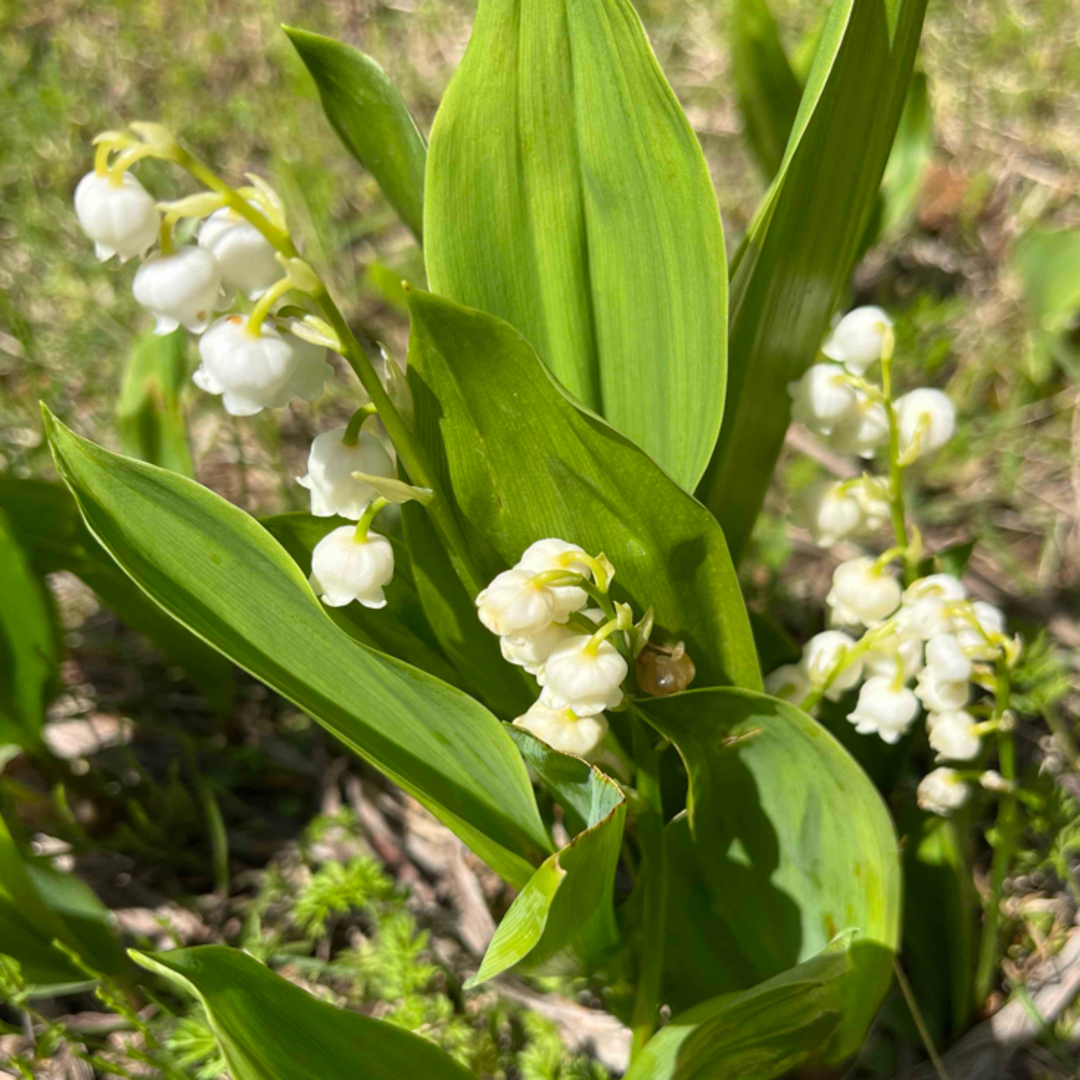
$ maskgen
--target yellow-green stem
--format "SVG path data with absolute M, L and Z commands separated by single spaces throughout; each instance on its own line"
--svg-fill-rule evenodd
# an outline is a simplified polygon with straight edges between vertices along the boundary
M 909 584 L 917 577 L 917 569 L 913 557 L 906 524 L 906 514 L 903 490 L 904 466 L 901 462 L 898 421 L 892 395 L 892 364 L 894 344 L 893 334 L 890 328 L 886 332 L 882 351 L 881 366 L 883 401 L 888 424 L 889 486 L 889 498 L 890 514 L 897 546 L 903 549 L 905 556 L 904 584 Z
M 343 445 L 354 448 L 358 443 L 362 424 L 369 416 L 377 414 L 374 404 L 369 402 L 359 407 L 350 419 L 341 440 Z
M 355 528 L 354 537 L 357 543 L 368 543 L 368 533 L 377 514 L 389 503 L 385 497 L 378 496 L 366 507 Z
M 261 329 L 274 304 L 293 287 L 288 277 L 283 277 L 267 289 L 255 304 L 246 322 L 245 328 L 247 333 L 255 337 L 261 336 Z

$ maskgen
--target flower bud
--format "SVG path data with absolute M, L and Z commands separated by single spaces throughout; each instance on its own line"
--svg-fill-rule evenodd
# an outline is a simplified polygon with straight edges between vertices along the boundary
M 828 547 L 860 530 L 864 521 L 864 512 L 856 491 L 834 481 L 823 480 L 816 482 L 797 494 L 794 500 L 792 519 L 797 524 L 808 529 L 817 546 Z
M 872 458 L 877 450 L 888 442 L 889 433 L 888 418 L 884 405 L 876 401 L 871 401 L 861 389 L 855 388 L 856 402 L 852 409 L 838 420 L 832 431 L 826 438 L 827 445 L 837 452 L 857 455 L 866 459 Z
M 811 638 L 805 647 L 801 664 L 813 686 L 820 686 L 837 664 L 842 662 L 845 655 L 855 647 L 856 642 L 847 634 L 837 630 L 830 630 L 818 634 Z M 825 694 L 827 700 L 838 701 L 844 692 L 857 685 L 862 676 L 863 660 L 859 657 L 841 668 Z
M 921 388 L 912 391 L 895 401 L 901 453 L 917 457 L 924 456 L 943 446 L 955 433 L 956 423 L 955 408 L 951 400 L 941 391 L 930 388 Z
M 536 575 L 530 571 L 515 568 L 499 574 L 475 599 L 479 618 L 490 631 L 502 637 L 516 638 L 535 635 L 546 629 L 553 620 L 556 608 L 556 597 L 554 591 L 536 580 Z
M 972 663 L 963 650 L 957 637 L 952 634 L 940 634 L 932 637 L 926 644 L 926 662 L 928 670 L 932 670 L 936 677 L 942 680 L 955 682 L 969 680 L 972 672 Z
M 787 384 L 787 390 L 792 399 L 792 418 L 806 425 L 810 430 L 820 434 L 828 434 L 855 409 L 857 402 L 855 391 L 847 381 L 845 373 L 841 367 L 831 364 L 815 364 L 808 369 L 799 380 Z
M 97 259 L 104 261 L 118 254 L 122 263 L 135 256 L 144 256 L 158 239 L 160 226 L 160 214 L 153 198 L 130 172 L 124 171 L 118 184 L 107 174 L 89 173 L 80 180 L 74 195 L 74 206 L 81 228 L 94 243 Z
M 832 360 L 842 363 L 852 373 L 860 376 L 875 362 L 881 359 L 885 332 L 892 326 L 892 320 L 879 306 L 861 306 L 847 313 L 834 328 L 820 350 Z
M 152 313 L 156 318 L 155 334 L 168 334 L 181 325 L 194 333 L 201 334 L 209 325 L 214 312 L 222 303 L 222 284 L 220 267 L 208 252 L 193 245 L 183 245 L 167 256 L 157 251 L 140 265 L 133 282 L 133 291 L 136 301 Z
M 342 427 L 321 433 L 313 440 L 309 454 L 307 473 L 296 481 L 311 492 L 311 513 L 317 517 L 338 516 L 357 521 L 378 493 L 371 485 L 354 477 L 355 472 L 390 478 L 395 476 L 394 463 L 378 438 L 367 431 L 360 431 L 356 445 L 349 446 L 342 441 L 347 429 Z
M 226 411 L 235 416 L 253 416 L 266 408 L 282 408 L 295 396 L 311 401 L 322 392 L 324 380 L 333 370 L 325 360 L 326 350 L 302 340 L 269 321 L 264 322 L 257 336 L 248 331 L 246 318 L 237 314 L 218 319 L 199 341 L 201 365 L 193 374 L 194 383 L 208 393 L 221 395 Z
M 915 693 L 929 712 L 947 712 L 961 709 L 967 704 L 971 690 L 967 680 L 949 680 L 941 677 L 934 668 L 928 665 L 919 673 Z
M 764 689 L 767 694 L 799 706 L 811 691 L 810 681 L 801 665 L 789 664 L 777 668 L 764 678 Z
M 546 538 L 534 542 L 522 555 L 516 567 L 537 574 L 557 570 L 564 570 L 582 575 L 591 580 L 592 572 L 589 566 L 579 559 L 587 553 L 578 546 L 556 538 Z M 556 598 L 555 620 L 562 622 L 571 614 L 584 606 L 588 599 L 587 593 L 580 586 L 556 586 L 552 590 Z
M 953 627 L 955 620 L 947 614 L 946 605 L 965 599 L 966 591 L 962 583 L 954 576 L 942 573 L 930 575 L 915 581 L 904 592 L 901 609 L 897 616 L 897 630 L 904 637 L 918 637 L 925 641 L 935 636 L 949 632 Z
M 925 811 L 946 817 L 965 804 L 970 795 L 970 787 L 961 778 L 956 770 L 946 767 L 940 767 L 927 774 L 918 785 L 917 798 L 919 807 Z
M 529 732 L 556 751 L 581 757 L 588 755 L 598 747 L 607 733 L 609 724 L 603 713 L 579 716 L 568 708 L 552 709 L 540 701 L 536 701 L 526 713 L 513 721 L 514 725 Z
M 976 720 L 966 710 L 951 710 L 946 712 L 932 713 L 927 718 L 930 745 L 937 753 L 937 760 L 967 761 L 977 757 L 981 747 L 981 741 L 976 731 Z
M 355 599 L 367 608 L 377 609 L 387 606 L 383 588 L 392 579 L 394 570 L 394 555 L 392 546 L 386 538 L 372 531 L 368 532 L 366 541 L 358 541 L 355 536 L 355 527 L 347 525 L 330 531 L 315 547 L 312 554 L 311 586 L 327 605 L 333 607 L 345 606 Z
M 892 679 L 882 676 L 873 676 L 864 683 L 861 689 L 856 707 L 847 717 L 859 734 L 878 734 L 885 743 L 894 744 L 904 735 L 919 712 L 919 702 L 911 690 L 903 686 L 897 687 Z
M 831 620 L 834 625 L 875 626 L 893 613 L 900 604 L 901 586 L 894 576 L 877 567 L 873 558 L 864 556 L 842 562 L 834 571 L 831 589 L 825 599 L 831 610 Z
M 554 650 L 571 637 L 578 635 L 582 632 L 559 622 L 552 622 L 538 633 L 530 636 L 514 637 L 501 637 L 500 646 L 504 659 L 510 663 L 524 668 L 528 673 L 536 675 Z M 604 621 L 604 614 L 600 609 L 592 608 L 581 613 L 598 625 Z
M 897 666 L 900 666 L 900 681 L 906 683 L 916 675 L 923 666 L 923 645 L 920 637 L 902 637 L 898 635 L 890 637 L 865 655 L 864 671 L 868 675 L 887 677 L 891 682 L 897 679 Z
M 240 291 L 253 300 L 257 298 L 284 275 L 284 269 L 277 260 L 275 249 L 257 228 L 234 211 L 226 207 L 216 211 L 201 225 L 198 235 L 198 245 L 211 254 L 220 266 L 224 283 Z
M 606 639 L 594 647 L 590 635 L 577 635 L 566 640 L 552 652 L 538 674 L 538 680 L 543 687 L 541 702 L 552 708 L 569 708 L 580 716 L 589 716 L 620 705 L 623 697 L 621 685 L 629 670 L 626 661 L 614 646 Z

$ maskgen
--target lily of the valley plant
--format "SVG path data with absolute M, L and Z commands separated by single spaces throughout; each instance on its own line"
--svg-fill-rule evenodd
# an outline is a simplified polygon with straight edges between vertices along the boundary
M 162 334 L 182 328 L 199 339 L 194 384 L 238 418 L 318 398 L 341 355 L 356 399 L 352 419 L 315 437 L 303 476 L 311 511 L 257 521 L 188 479 L 90 445 L 46 415 L 56 462 L 94 536 L 145 592 L 179 622 L 287 697 L 422 803 L 518 891 L 468 988 L 507 971 L 588 976 L 633 1033 L 632 1079 L 780 1075 L 801 1064 L 832 1066 L 854 1055 L 889 988 L 900 944 L 900 856 L 891 811 L 860 766 L 823 725 L 834 702 L 853 730 L 906 754 L 920 718 L 939 765 L 908 792 L 914 814 L 949 815 L 973 797 L 1013 799 L 1009 675 L 1020 651 L 998 610 L 970 600 L 961 579 L 935 563 L 905 505 L 904 472 L 948 442 L 956 422 L 949 398 L 928 387 L 897 396 L 890 317 L 874 307 L 839 315 L 891 145 L 921 28 L 924 3 L 835 0 L 782 162 L 729 276 L 716 196 L 700 149 L 627 0 L 482 0 L 470 45 L 425 142 L 381 68 L 346 45 L 289 30 L 348 149 L 368 166 L 424 251 L 428 289 L 407 288 L 412 337 L 404 362 L 363 347 L 290 231 L 288 210 L 265 178 L 234 187 L 161 126 L 141 121 L 97 137 L 95 163 L 74 194 L 77 217 L 102 259 L 138 260 L 130 286 Z M 828 601 L 833 627 L 813 638 L 796 661 L 767 633 L 755 640 L 735 570 L 791 415 L 868 471 L 805 491 L 796 516 L 822 546 L 859 538 L 867 552 L 838 565 Z M 136 957 L 201 994 L 235 1077 L 251 1075 L 252 1044 L 288 1056 L 288 1024 L 239 1038 L 228 1002 L 269 991 L 255 961 L 218 948 Z M 364 1056 L 398 1062 L 403 1075 L 461 1077 L 461 1067 L 418 1037 L 365 1019 L 339 1075 L 368 1076 Z M 145 157 L 175 165 L 198 189 L 163 204 L 135 176 Z M 362 1019 L 328 1010 L 326 1031 Z M 1000 749 L 999 773 L 986 758 L 989 735 Z

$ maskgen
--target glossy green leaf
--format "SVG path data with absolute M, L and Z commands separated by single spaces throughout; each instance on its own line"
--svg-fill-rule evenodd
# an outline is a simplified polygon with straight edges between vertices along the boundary
M 27 748 L 40 748 L 46 708 L 58 684 L 58 641 L 51 601 L 42 581 L 35 575 L 13 533 L 6 516 L 0 511 L 0 663 L 0 744 L 12 744 Z
M 504 319 L 521 331 L 568 391 L 645 449 L 680 484 L 692 491 L 710 457 L 723 414 L 726 340 L 726 263 L 717 201 L 700 147 L 649 46 L 629 0 L 481 0 L 468 49 L 435 118 L 428 163 L 425 223 L 427 272 L 432 291 Z
M 454 497 L 460 522 L 487 577 L 514 563 L 534 540 L 559 536 L 595 554 L 603 550 L 617 568 L 614 591 L 632 599 L 638 613 L 653 605 L 658 625 L 686 644 L 697 668 L 699 685 L 733 684 L 756 687 L 760 680 L 747 614 L 721 531 L 710 514 L 625 437 L 571 400 L 551 377 L 523 337 L 500 319 L 416 290 L 410 292 L 412 323 L 408 373 L 415 399 L 417 431 Z
M 425 169 L 427 152 L 425 142 L 403 99 L 383 69 L 372 59 L 356 49 L 327 37 L 286 26 L 285 31 L 316 83 L 326 116 L 346 147 L 359 163 L 372 173 L 386 197 L 419 242 L 422 237 Z
M 80 879 L 25 860 L 0 816 L 0 952 L 19 962 L 22 976 L 33 994 L 52 994 L 94 981 L 87 969 L 100 974 L 117 975 L 127 963 L 113 928 L 111 913 Z M 64 951 L 65 947 L 78 957 L 78 962 Z
M 894 236 L 906 225 L 916 208 L 934 148 L 933 118 L 926 75 L 922 72 L 914 72 L 910 83 L 893 144 L 881 184 L 882 209 L 880 235 L 884 237 Z
M 155 953 L 131 952 L 141 966 L 164 977 L 201 999 L 233 1080 L 428 1080 L 470 1080 L 472 1074 L 435 1044 L 396 1025 L 328 1004 L 278 975 L 247 954 L 224 946 L 212 945 Z
M 675 743 L 690 777 L 687 829 L 677 821 L 668 830 L 669 862 L 675 868 L 669 898 L 669 933 L 665 946 L 668 985 L 665 1000 L 682 1009 L 705 997 L 744 988 L 788 969 L 822 951 L 841 931 L 856 931 L 850 950 L 853 970 L 845 985 L 843 1017 L 833 1056 L 842 1057 L 856 1048 L 887 988 L 899 938 L 900 874 L 896 839 L 887 810 L 866 775 L 825 730 L 796 708 L 763 695 L 735 689 L 706 689 L 648 701 L 636 706 L 659 732 Z
M 205 644 L 154 603 L 124 574 L 82 523 L 75 501 L 64 487 L 47 481 L 0 478 L 0 509 L 7 514 L 14 536 L 28 556 L 38 576 L 64 569 L 74 574 L 98 595 L 102 603 L 132 627 L 158 645 L 170 661 L 183 668 L 219 714 L 228 714 L 234 699 L 233 667 L 220 653 Z
M 122 447 L 126 454 L 188 476 L 193 475 L 185 418 L 181 403 L 181 395 L 187 384 L 187 335 L 182 328 L 166 335 L 147 334 L 138 339 L 127 362 L 116 410 L 116 424 Z
M 578 758 L 559 753 L 524 732 L 515 732 L 515 739 L 529 761 L 557 797 L 563 792 L 583 815 L 585 828 L 566 845 L 542 864 L 515 899 L 490 942 L 480 968 L 466 987 L 477 985 L 508 969 L 544 974 L 568 974 L 588 971 L 602 956 L 614 950 L 619 941 L 614 914 L 612 896 L 625 819 L 625 799 L 619 786 L 602 772 Z
M 808 80 L 781 168 L 757 212 L 732 268 L 728 384 L 729 404 L 716 450 L 697 492 L 719 519 L 734 557 L 740 559 L 763 501 L 791 416 L 786 384 L 810 365 L 846 290 L 878 192 L 906 95 L 927 0 L 834 0 Z
M 739 0 L 733 6 L 730 19 L 732 71 L 748 140 L 766 179 L 771 180 L 780 167 L 802 95 L 802 87 L 792 68 L 779 37 L 776 24 L 765 0 Z
M 298 567 L 266 530 L 238 508 L 184 477 L 107 452 L 70 432 L 49 415 L 46 425 L 59 471 L 75 495 L 87 525 L 110 554 L 147 594 L 178 620 L 290 700 L 424 804 L 496 870 L 514 884 L 523 884 L 549 847 L 523 763 L 501 724 L 477 702 L 437 679 L 353 641 L 327 617 Z
M 453 685 L 462 685 L 455 669 L 442 654 L 428 624 L 410 577 L 408 559 L 400 543 L 390 537 L 395 549 L 395 576 L 386 588 L 387 607 L 376 611 L 355 603 L 343 608 L 326 608 L 327 614 L 345 632 L 362 644 L 403 660 Z M 338 518 L 319 518 L 303 511 L 260 519 L 262 524 L 286 550 L 305 574 L 310 574 L 312 552 L 317 543 L 333 529 L 350 523 Z

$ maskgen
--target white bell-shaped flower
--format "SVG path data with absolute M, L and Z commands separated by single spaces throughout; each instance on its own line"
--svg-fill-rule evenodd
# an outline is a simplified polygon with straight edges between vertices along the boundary
M 368 531 L 366 541 L 357 539 L 355 526 L 346 525 L 333 530 L 318 543 L 312 552 L 312 570 L 310 580 L 313 589 L 329 607 L 344 607 L 355 599 L 368 608 L 377 609 L 387 606 L 383 587 L 392 580 L 394 569 L 394 555 L 392 546 L 386 538 L 372 531 Z
M 928 774 L 920 782 L 917 789 L 917 799 L 919 807 L 925 811 L 942 816 L 947 816 L 964 805 L 969 798 L 971 789 L 954 769 L 947 767 L 938 767 Z
M 956 682 L 969 680 L 972 672 L 972 662 L 964 651 L 956 635 L 947 633 L 933 636 L 926 642 L 926 665 L 939 679 Z
M 235 416 L 253 416 L 266 408 L 284 407 L 294 396 L 313 401 L 322 391 L 323 383 L 333 370 L 326 361 L 326 348 L 313 345 L 280 328 L 270 321 L 264 322 L 258 335 L 249 332 L 247 318 L 233 314 L 217 320 L 199 341 L 200 366 L 193 374 L 193 381 L 206 392 L 221 395 L 226 411 Z
M 896 400 L 895 406 L 901 452 L 920 457 L 937 450 L 952 438 L 956 428 L 955 406 L 946 394 L 933 388 L 918 388 Z
M 535 574 L 526 570 L 515 568 L 499 574 L 475 599 L 479 618 L 490 631 L 502 637 L 520 638 L 539 634 L 553 621 L 556 609 L 556 597 L 554 591 L 538 581 Z
M 804 649 L 801 664 L 812 685 L 816 687 L 822 685 L 838 663 L 843 665 L 825 693 L 825 698 L 837 702 L 845 692 L 855 686 L 862 677 L 863 661 L 860 656 L 844 664 L 843 657 L 854 648 L 856 643 L 848 634 L 837 630 L 829 630 L 816 635 L 809 640 Z
M 569 638 L 581 634 L 580 630 L 572 628 L 564 623 L 552 622 L 537 634 L 521 637 L 500 637 L 500 647 L 504 659 L 510 663 L 524 668 L 528 673 L 536 675 L 554 650 Z M 581 613 L 599 625 L 604 621 L 604 613 L 598 609 L 588 609 Z
M 808 369 L 799 380 L 789 383 L 786 388 L 792 399 L 792 417 L 816 433 L 828 434 L 856 408 L 857 398 L 854 389 L 849 383 L 843 368 L 833 364 L 815 364 Z
M 224 283 L 247 295 L 251 299 L 256 299 L 284 275 L 284 269 L 277 260 L 275 249 L 257 228 L 234 211 L 226 207 L 215 212 L 202 223 L 198 235 L 198 244 L 215 258 L 221 268 Z
M 860 306 L 844 315 L 829 335 L 822 347 L 821 351 L 831 359 L 843 364 L 852 373 L 861 376 L 872 364 L 881 359 L 885 333 L 892 325 L 892 319 L 878 306 Z
M 776 669 L 764 678 L 764 689 L 767 694 L 799 706 L 811 691 L 811 686 L 809 678 L 801 665 L 787 664 Z
M 967 761 L 976 757 L 981 749 L 981 741 L 976 729 L 976 719 L 965 710 L 951 710 L 949 711 L 930 714 L 927 719 L 930 746 L 937 752 L 937 760 Z
M 601 713 L 579 716 L 570 708 L 552 708 L 537 700 L 526 713 L 513 721 L 514 725 L 527 731 L 557 751 L 582 757 L 589 755 L 598 747 L 606 735 L 609 727 L 606 717 Z
M 826 597 L 826 603 L 831 609 L 831 622 L 839 626 L 875 626 L 892 614 L 900 604 L 902 589 L 897 579 L 883 568 L 877 568 L 874 558 L 863 556 L 842 562 L 834 571 L 831 590 Z
M 898 676 L 898 666 L 900 681 L 906 683 L 916 676 L 923 666 L 923 643 L 920 637 L 904 637 L 897 635 L 891 635 L 865 656 L 864 671 L 867 676 L 883 676 L 894 682 Z
M 953 629 L 955 619 L 949 614 L 948 605 L 966 598 L 966 591 L 962 583 L 952 575 L 942 573 L 932 575 L 916 580 L 905 590 L 900 611 L 897 616 L 898 631 L 904 636 L 916 636 L 925 641 L 937 635 L 949 632 Z
M 911 690 L 903 686 L 898 687 L 892 679 L 884 676 L 873 676 L 864 683 L 861 689 L 856 707 L 847 717 L 859 734 L 877 734 L 885 743 L 894 744 L 905 734 L 919 712 L 919 702 Z
M 814 541 L 821 547 L 829 547 L 859 531 L 864 526 L 864 512 L 855 488 L 844 488 L 841 483 L 825 480 L 811 484 L 793 499 L 793 511 L 792 518 L 795 523 L 809 530 Z
M 962 709 L 968 702 L 971 689 L 967 680 L 951 680 L 943 678 L 932 666 L 928 665 L 919 673 L 915 691 L 916 695 L 929 712 L 946 712 Z
M 338 516 L 357 521 L 378 493 L 371 485 L 354 477 L 355 472 L 390 478 L 395 476 L 394 463 L 379 439 L 368 431 L 360 431 L 355 445 L 347 445 L 342 441 L 347 430 L 344 426 L 320 434 L 313 440 L 308 459 L 308 472 L 296 481 L 311 492 L 311 513 L 318 517 Z
M 866 459 L 872 458 L 878 449 L 887 443 L 889 435 L 888 418 L 884 405 L 880 402 L 870 400 L 861 389 L 855 388 L 856 401 L 852 409 L 839 419 L 826 440 L 829 447 L 841 453 L 854 454 Z
M 628 672 L 627 661 L 607 639 L 594 646 L 590 635 L 575 635 L 562 643 L 553 651 L 536 677 L 543 687 L 541 702 L 552 708 L 570 708 L 579 716 L 591 715 L 619 706 L 623 697 L 621 685 Z
M 160 227 L 160 214 L 153 198 L 130 172 L 125 171 L 117 184 L 110 175 L 91 172 L 82 178 L 76 188 L 74 196 L 75 211 L 82 229 L 93 242 L 98 259 L 104 261 L 118 254 L 122 263 L 135 256 L 144 256 L 158 239 Z
M 152 313 L 156 318 L 155 334 L 168 334 L 181 325 L 193 333 L 201 334 L 209 325 L 216 309 L 221 306 L 223 297 L 221 271 L 219 265 L 210 253 L 194 245 L 181 245 L 170 254 L 154 253 L 139 266 L 133 281 L 133 293 L 137 302 Z
M 536 574 L 556 570 L 564 570 L 579 574 L 590 580 L 592 575 L 591 569 L 580 557 L 587 555 L 582 548 L 557 538 L 546 538 L 535 542 L 525 551 L 516 566 Z M 572 613 L 581 609 L 588 600 L 587 593 L 580 587 L 569 585 L 553 587 L 556 598 L 556 612 L 554 618 L 562 622 Z

